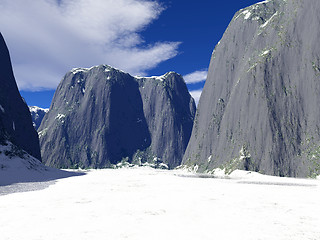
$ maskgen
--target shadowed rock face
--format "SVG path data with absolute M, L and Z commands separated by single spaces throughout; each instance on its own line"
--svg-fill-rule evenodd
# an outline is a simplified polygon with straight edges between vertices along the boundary
M 270 175 L 304 177 L 319 174 L 320 158 L 320 49 L 319 41 L 320 37 L 320 0 L 273 0 L 253 5 L 236 13 L 223 37 L 213 52 L 210 64 L 207 80 L 198 106 L 192 135 L 183 160 L 185 165 L 199 165 L 199 171 L 209 171 L 214 168 L 221 167 L 228 169 L 238 168 L 259 171 Z
M 128 74 L 105 65 L 101 65 L 89 69 L 77 68 L 66 74 L 56 91 L 49 111 L 45 116 L 39 129 L 41 149 L 43 158 L 47 165 L 63 168 L 84 167 L 102 168 L 118 163 L 124 159 L 136 163 L 152 161 L 156 158 L 166 163 L 171 167 L 179 165 L 191 134 L 192 124 L 195 111 L 194 101 L 189 94 L 181 76 L 175 73 L 169 73 L 161 77 L 147 78 L 135 78 Z
M 143 102 L 143 109 L 151 136 L 151 150 L 154 156 L 156 156 L 165 162 L 172 168 L 180 165 L 191 134 L 195 112 L 195 104 L 189 93 L 185 83 L 182 77 L 174 72 L 171 72 L 157 78 L 146 78 L 138 79 L 141 95 Z
M 16 83 L 13 73 L 8 49 L 0 32 L 0 106 L 0 144 L 3 145 L 7 141 L 9 141 L 18 147 L 24 150 L 37 159 L 41 160 L 39 142 L 37 133 L 33 127 L 30 113 L 28 107 L 20 95 Z

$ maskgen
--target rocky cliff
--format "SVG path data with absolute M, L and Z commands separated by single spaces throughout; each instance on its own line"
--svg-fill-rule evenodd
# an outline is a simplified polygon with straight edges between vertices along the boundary
M 63 168 L 84 167 L 99 168 L 111 166 L 122 161 L 138 164 L 146 162 L 162 162 L 172 168 L 180 164 L 191 133 L 193 120 L 195 112 L 195 105 L 181 76 L 172 72 L 160 77 L 143 78 L 135 77 L 106 65 L 100 65 L 88 69 L 84 68 L 77 68 L 67 73 L 59 85 L 54 96 L 49 112 L 45 116 L 40 127 L 39 132 L 42 156 L 47 165 Z
M 192 135 L 183 160 L 186 165 L 198 165 L 198 171 L 204 172 L 219 167 L 231 170 L 237 168 L 258 171 L 272 175 L 302 177 L 319 175 L 320 165 L 320 49 L 319 41 L 320 37 L 320 0 L 269 0 L 254 5 L 241 10 L 236 13 L 221 40 L 213 51 L 206 83 L 198 106 Z
M 25 151 L 37 159 L 41 160 L 38 136 L 37 133 L 33 127 L 30 113 L 28 107 L 20 95 L 16 83 L 13 73 L 9 52 L 3 37 L 0 32 L 0 108 L 0 144 L 5 146 L 9 145 L 15 148 L 10 154 L 21 153 L 20 149 Z M 13 143 L 11 145 L 7 142 Z

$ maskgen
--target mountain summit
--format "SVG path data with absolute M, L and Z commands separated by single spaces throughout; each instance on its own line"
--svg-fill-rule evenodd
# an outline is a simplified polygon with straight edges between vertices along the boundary
M 212 55 L 207 80 L 198 106 L 192 135 L 182 163 L 189 165 L 198 165 L 198 171 L 210 171 L 215 168 L 219 167 L 231 170 L 237 168 L 258 171 L 272 175 L 302 177 L 318 175 L 320 170 L 320 49 L 319 41 L 320 37 L 320 20 L 319 16 L 320 8 L 320 0 L 269 0 L 245 8 L 236 13 L 219 43 L 215 48 Z
M 153 77 L 145 78 L 132 76 L 119 70 L 106 65 L 102 65 L 89 68 L 77 68 L 67 73 L 57 88 L 49 111 L 45 116 L 39 129 L 41 149 L 43 158 L 47 165 L 63 168 L 85 167 L 98 168 L 107 167 L 122 161 L 138 164 L 146 162 L 155 163 L 163 162 L 172 168 L 180 164 L 191 133 L 195 111 L 195 104 L 187 89 L 185 82 L 179 74 L 171 72 L 159 77 Z

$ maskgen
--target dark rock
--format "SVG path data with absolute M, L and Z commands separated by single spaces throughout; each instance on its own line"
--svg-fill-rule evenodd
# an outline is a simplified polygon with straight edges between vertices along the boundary
M 101 168 L 124 162 L 138 164 L 161 161 L 172 167 L 179 165 L 191 134 L 195 105 L 181 76 L 175 73 L 169 73 L 161 77 L 147 78 L 135 78 L 128 74 L 106 65 L 101 65 L 89 69 L 79 68 L 67 73 L 57 88 L 49 111 L 44 118 L 39 129 L 41 149 L 43 158 L 47 165 L 63 168 L 69 168 L 80 167 Z
M 320 36 L 319 24 L 320 0 L 271 0 L 253 5 L 236 13 L 218 45 L 213 52 L 206 83 L 198 106 L 191 138 L 183 160 L 183 164 L 190 165 L 199 165 L 199 172 L 206 172 L 218 167 L 229 169 L 238 168 L 257 171 L 272 175 L 301 177 L 314 176 L 320 173 L 320 48 L 319 42 Z
M 1 33 L 0 34 L 0 85 L 1 83 L 0 92 L 0 145 L 6 145 L 8 141 L 25 151 L 37 159 L 41 160 L 38 136 L 37 133 L 33 127 L 30 113 L 28 107 L 22 98 L 17 87 L 12 68 L 8 49 Z

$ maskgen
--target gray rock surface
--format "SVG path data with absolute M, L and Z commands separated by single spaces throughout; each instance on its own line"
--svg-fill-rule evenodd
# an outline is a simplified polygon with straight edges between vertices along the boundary
M 320 0 L 268 0 L 238 11 L 235 15 L 219 43 L 215 48 L 212 55 L 207 80 L 198 106 L 192 135 L 182 163 L 190 166 L 198 165 L 198 171 L 205 172 L 220 167 L 230 171 L 236 168 L 258 171 L 272 175 L 302 177 L 319 175 L 320 167 L 320 48 L 319 42 L 320 36 Z
M 15 146 L 25 151 L 37 159 L 41 160 L 39 142 L 37 133 L 33 127 L 30 113 L 28 107 L 22 98 L 17 87 L 12 68 L 8 49 L 1 33 L 0 34 L 0 104 L 0 144 L 5 146 L 7 141 L 11 142 Z
M 36 130 L 38 130 L 43 119 L 45 115 L 49 110 L 50 109 L 46 109 L 35 106 L 29 106 L 29 109 L 31 114 L 33 125 Z
M 47 165 L 62 168 L 86 167 L 97 168 L 108 167 L 123 161 L 138 164 L 146 162 L 163 162 L 171 168 L 180 164 L 191 133 L 195 109 L 195 105 L 181 76 L 172 72 L 160 77 L 143 78 L 135 77 L 106 65 L 100 65 L 89 69 L 83 68 L 74 69 L 66 74 L 56 90 L 49 112 L 45 116 L 39 129 L 40 142 L 43 159 Z

